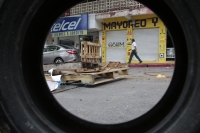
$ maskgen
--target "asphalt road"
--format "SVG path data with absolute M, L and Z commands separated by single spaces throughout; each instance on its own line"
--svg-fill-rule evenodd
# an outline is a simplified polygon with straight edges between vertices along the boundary
M 129 76 L 125 79 L 89 87 L 82 86 L 70 85 L 62 86 L 61 89 L 54 91 L 53 94 L 57 100 L 66 110 L 82 119 L 92 122 L 96 123 L 107 124 L 113 124 L 125 122 L 129 121 L 138 117 L 142 115 L 148 111 L 156 105 L 156 104 L 162 97 L 165 93 L 169 85 L 174 71 L 174 67 L 166 68 L 154 68 L 147 67 L 143 68 L 129 68 Z

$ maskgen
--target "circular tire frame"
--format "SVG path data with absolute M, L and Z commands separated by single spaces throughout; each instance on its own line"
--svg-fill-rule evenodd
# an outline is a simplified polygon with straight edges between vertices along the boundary
M 153 133 L 161 133 L 165 132 L 174 133 L 200 133 L 200 51 L 200 0 L 140 0 L 138 1 L 147 6 L 159 16 L 167 27 L 173 42 L 175 49 L 176 57 L 175 68 L 173 76 L 167 92 L 155 107 L 139 118 L 120 124 L 97 124 L 83 120 L 73 115 L 61 107 L 50 92 L 44 78 L 42 64 L 42 56 L 43 46 L 47 34 L 51 26 L 54 22 L 64 11 L 81 2 L 80 0 L 69 1 L 65 0 L 34 0 L 32 1 L 28 0 L 18 1 L 0 0 L 0 56 L 1 60 L 0 71 L 0 112 L 1 117 L 0 121 L 12 132 L 25 133 L 49 133 L 76 132 L 109 133 L 120 132 L 127 133 L 131 132 L 138 133 L 142 133 L 146 132 Z

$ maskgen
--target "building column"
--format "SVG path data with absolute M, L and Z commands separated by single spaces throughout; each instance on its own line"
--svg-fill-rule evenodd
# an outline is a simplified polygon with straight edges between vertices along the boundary
M 59 37 L 54 37 L 53 45 L 54 44 L 59 44 Z
M 47 37 L 46 38 L 45 44 L 53 44 L 53 39 L 51 35 L 51 33 L 48 33 Z
M 102 58 L 102 62 L 106 62 L 106 30 L 103 30 L 102 33 L 102 39 L 101 37 L 102 41 L 102 51 L 101 49 L 102 54 L 101 52 Z

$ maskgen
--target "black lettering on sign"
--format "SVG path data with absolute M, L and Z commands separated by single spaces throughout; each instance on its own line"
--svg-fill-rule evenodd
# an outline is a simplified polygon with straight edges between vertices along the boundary
M 152 22 L 154 25 L 155 27 L 158 22 L 158 18 L 156 17 L 154 18 L 152 18 Z
M 110 47 L 112 47 L 113 44 L 111 43 L 113 42 L 109 42 L 108 45 Z
M 105 22 L 104 24 L 104 29 L 108 28 L 109 30 L 110 28 L 110 23 L 106 24 Z
M 109 42 L 108 45 L 110 47 L 124 47 L 124 42 Z
M 123 28 L 127 28 L 128 24 L 127 20 L 126 22 L 125 20 L 123 23 Z
M 129 28 L 130 28 L 132 21 L 130 19 L 127 24 L 129 25 L 127 25 L 128 27 Z
M 122 24 L 122 22 L 119 23 L 118 21 L 117 24 L 119 28 L 119 30 Z
M 140 26 L 142 27 L 146 27 L 146 19 L 142 19 L 144 20 L 140 20 Z
M 135 20 L 135 27 L 140 27 L 140 20 Z
M 134 26 L 133 22 L 131 25 L 132 29 Z
M 124 47 L 124 42 L 120 43 L 122 42 L 118 43 L 121 44 L 119 45 Z
M 103 23 L 103 26 L 104 30 L 109 29 L 117 29 L 117 28 L 121 29 L 122 27 L 125 28 L 130 28 L 130 26 L 135 27 L 146 27 L 147 25 L 147 19 L 142 19 L 140 20 L 134 20 L 134 24 L 132 20 L 126 21 L 115 22 Z M 147 18 L 150 19 L 151 19 L 153 24 L 155 25 L 153 26 L 156 26 L 158 22 L 158 17 L 153 17 L 155 18 Z
M 114 29 L 112 28 L 116 29 L 116 22 L 112 22 L 111 25 L 111 29 Z

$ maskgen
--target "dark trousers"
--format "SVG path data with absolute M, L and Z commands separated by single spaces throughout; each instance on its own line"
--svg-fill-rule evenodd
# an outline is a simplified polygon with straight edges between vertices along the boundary
M 141 63 L 142 61 L 137 54 L 135 50 L 132 50 L 129 60 L 128 64 L 129 63 L 130 63 L 132 59 L 132 58 L 135 54 L 136 59 L 137 58 Z

